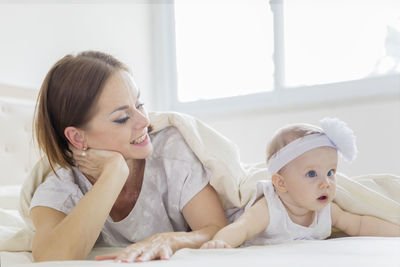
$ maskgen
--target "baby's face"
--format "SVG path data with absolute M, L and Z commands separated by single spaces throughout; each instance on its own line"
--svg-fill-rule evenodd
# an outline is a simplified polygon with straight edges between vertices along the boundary
M 330 147 L 318 147 L 307 152 L 298 157 L 284 167 L 281 173 L 285 180 L 290 198 L 294 205 L 314 211 L 322 209 L 324 207 L 333 200 L 336 188 L 336 182 L 335 177 L 338 160 L 337 149 Z

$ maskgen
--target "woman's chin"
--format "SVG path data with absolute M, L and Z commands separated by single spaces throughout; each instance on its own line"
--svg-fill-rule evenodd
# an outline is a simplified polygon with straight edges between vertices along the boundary
M 149 145 L 140 149 L 135 149 L 135 151 L 131 151 L 125 155 L 124 156 L 126 160 L 139 159 L 145 159 L 149 157 L 153 152 L 153 147 L 150 143 Z

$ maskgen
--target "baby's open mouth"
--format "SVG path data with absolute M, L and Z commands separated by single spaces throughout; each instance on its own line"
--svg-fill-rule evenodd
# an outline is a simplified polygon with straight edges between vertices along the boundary
M 328 197 L 324 195 L 325 196 L 321 196 L 317 199 L 320 200 L 326 200 Z

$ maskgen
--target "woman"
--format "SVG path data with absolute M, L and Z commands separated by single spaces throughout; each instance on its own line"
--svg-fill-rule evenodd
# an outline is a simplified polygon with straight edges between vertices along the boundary
M 113 254 L 100 256 L 96 259 L 111 259 L 127 262 L 169 258 L 176 250 L 186 247 L 197 248 L 206 241 L 210 240 L 217 231 L 226 224 L 224 213 L 215 191 L 209 184 L 209 174 L 187 145 L 177 130 L 171 127 L 149 136 L 150 123 L 138 90 L 127 67 L 113 57 L 100 52 L 88 51 L 74 56 L 68 55 L 56 63 L 48 73 L 40 90 L 35 121 L 37 139 L 40 147 L 45 153 L 54 172 L 37 189 L 31 202 L 30 211 L 36 230 L 32 246 L 34 261 L 85 259 L 94 245 L 127 247 L 121 251 Z

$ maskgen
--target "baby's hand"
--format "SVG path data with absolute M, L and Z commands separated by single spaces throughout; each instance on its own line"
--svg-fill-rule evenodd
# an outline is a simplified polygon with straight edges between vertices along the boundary
M 222 248 L 231 248 L 231 246 L 224 241 L 220 240 L 211 240 L 203 244 L 200 248 L 201 249 L 205 249 Z

